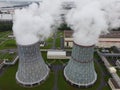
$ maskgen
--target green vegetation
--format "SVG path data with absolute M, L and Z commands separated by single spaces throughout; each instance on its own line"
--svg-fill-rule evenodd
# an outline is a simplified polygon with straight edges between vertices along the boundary
M 62 31 L 67 30 L 71 30 L 71 28 L 66 25 L 68 24 L 64 23 L 63 24 L 62 23 L 58 29 L 58 30 Z
M 57 31 L 56 34 L 57 38 L 56 36 L 55 42 L 56 40 L 55 44 L 56 48 L 58 48 L 59 50 L 61 42 L 60 40 L 62 35 L 63 37 L 64 32 L 63 34 L 63 31 Z M 53 35 L 46 40 L 45 41 L 46 43 L 44 47 L 39 47 L 42 49 L 51 49 L 53 45 L 53 38 L 54 40 L 53 36 Z
M 16 56 L 16 53 L 11 54 L 9 53 L 0 53 L 0 60 L 4 60 L 13 61 Z
M 63 38 L 63 33 L 64 35 L 63 31 L 57 31 L 57 35 L 56 42 L 55 44 L 58 49 L 60 48 L 61 40 L 61 35 Z
M 16 44 L 15 40 L 11 39 L 9 40 L 7 40 L 0 45 L 0 49 L 7 49 L 16 48 L 17 47 Z
M 58 75 L 58 86 L 59 90 L 97 90 L 98 86 L 99 88 L 101 77 L 101 73 L 100 69 L 97 64 L 96 62 L 95 64 L 95 68 L 97 73 L 97 77 L 98 77 L 96 82 L 93 86 L 86 88 L 79 88 L 72 86 L 69 84 L 68 84 L 67 80 L 66 82 L 63 74 L 63 71 L 60 71 Z M 107 86 L 106 86 L 101 90 L 109 90 L 111 89 Z
M 117 73 L 120 78 L 120 69 L 117 69 Z
M 8 31 L 12 30 L 12 21 L 10 22 L 6 22 L 2 21 L 4 22 L 0 21 L 0 31 Z
M 48 49 L 52 48 L 53 36 L 49 37 L 49 38 L 45 40 L 45 46 L 43 47 L 39 47 L 42 49 Z
M 53 84 L 54 76 L 52 72 L 50 74 L 46 81 L 44 82 L 40 85 L 36 87 L 30 88 L 21 87 L 20 85 L 16 83 L 15 76 L 17 69 L 18 65 L 16 64 L 13 66 L 11 66 L 8 68 L 7 69 L 4 74 L 4 76 L 3 74 L 0 78 L 0 89 L 3 90 L 52 90 L 53 86 Z
M 56 47 L 59 48 L 60 48 L 60 44 L 61 40 L 60 42 L 60 37 L 57 37 L 56 42 Z
M 2 38 L 3 39 L 7 38 L 9 34 L 13 33 L 10 31 L 3 31 L 5 32 L 0 32 L 0 40 Z
M 111 76 L 107 69 L 102 61 L 101 59 L 100 61 L 100 58 L 96 52 L 95 52 L 94 56 L 100 64 L 101 67 L 100 67 L 103 72 L 105 73 L 104 78 L 105 81 L 108 82 L 108 79 L 112 77 Z M 104 86 L 102 90 L 110 90 L 110 88 L 107 84 L 105 87 Z
M 16 48 L 16 44 L 15 40 L 8 37 L 8 35 L 9 35 L 13 32 L 9 31 L 3 31 L 5 32 L 0 32 L 0 49 L 7 49 L 12 48 Z
M 51 43 L 48 44 L 43 47 L 40 47 L 40 49 L 49 49 L 53 46 L 52 45 Z
M 30 88 L 26 88 L 22 87 L 18 84 L 16 82 L 15 78 L 15 74 L 17 70 L 18 65 L 16 63 L 14 66 L 10 66 L 0 78 L 0 86 L 1 84 L 0 88 L 3 90 L 17 90 L 15 89 L 20 90 L 51 90 L 53 89 L 54 81 L 54 74 L 55 73 L 51 72 L 47 80 L 42 84 L 36 87 Z M 97 64 L 98 63 L 95 63 L 95 67 L 98 77 L 99 77 L 96 82 L 92 87 L 86 88 L 77 88 L 72 86 L 66 82 L 63 75 L 63 71 L 59 71 L 58 74 L 58 86 L 59 90 L 97 90 L 98 86 L 99 88 L 101 77 L 101 73 L 100 69 Z M 42 52 L 42 55 L 45 61 L 51 63 L 53 61 L 55 60 L 53 60 L 47 60 L 46 56 L 46 52 Z M 52 64 L 61 64 L 60 61 L 61 60 L 56 60 L 54 61 L 56 62 Z M 101 90 L 110 90 L 108 86 L 106 86 Z M 65 63 L 69 61 L 67 60 L 62 60 L 63 64 L 65 61 Z M 104 67 L 103 70 L 104 68 L 106 72 L 106 70 Z M 107 81 L 106 78 L 105 80 Z
M 60 71 L 58 74 L 58 86 L 59 90 L 72 90 L 70 87 L 73 87 L 69 85 L 65 80 L 63 73 L 63 71 Z M 62 89 L 60 89 L 60 88 L 61 88 Z
M 48 43 L 49 43 L 53 42 L 53 38 L 51 37 L 50 37 L 45 41 Z
M 116 46 L 114 46 L 112 47 L 111 48 L 114 53 L 120 53 Z
M 106 80 L 106 83 L 110 77 L 111 79 L 111 76 L 104 64 L 96 52 L 94 55 L 94 56 L 100 64 L 101 68 L 104 73 L 107 73 L 105 75 L 107 76 L 103 78 Z
M 103 87 L 103 89 L 101 90 L 111 90 L 111 88 L 106 85 L 107 86 Z

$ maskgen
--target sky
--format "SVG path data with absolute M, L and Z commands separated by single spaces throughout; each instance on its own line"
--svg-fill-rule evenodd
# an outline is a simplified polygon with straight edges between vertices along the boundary
M 40 0 L 0 0 L 1 1 L 42 1 Z

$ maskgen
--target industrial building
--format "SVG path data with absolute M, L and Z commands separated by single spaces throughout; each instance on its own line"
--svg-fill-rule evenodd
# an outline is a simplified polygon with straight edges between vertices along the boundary
M 105 66 L 112 77 L 113 78 L 109 78 L 108 83 L 111 88 L 111 90 L 120 90 L 120 77 L 118 76 L 116 68 L 110 64 L 106 57 L 105 56 L 107 55 L 103 55 L 106 53 L 101 53 L 101 52 L 97 50 L 97 52 L 101 59 L 104 63 Z M 110 55 L 111 54 L 107 54 L 111 56 L 113 55 L 114 57 L 114 53 Z
M 47 51 L 47 59 L 67 59 L 70 58 L 66 56 L 66 51 L 60 50 L 51 50 Z
M 109 33 L 105 35 L 101 35 L 99 38 L 98 43 L 97 42 L 96 46 L 105 48 L 109 48 L 113 46 L 117 46 L 116 47 L 120 48 L 120 31 L 110 31 Z M 65 30 L 67 31 L 64 31 L 64 47 L 73 47 L 73 36 L 72 38 L 73 31 L 69 30 Z

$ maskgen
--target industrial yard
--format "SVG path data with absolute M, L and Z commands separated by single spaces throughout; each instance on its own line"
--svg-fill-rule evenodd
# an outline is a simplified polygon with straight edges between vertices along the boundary
M 66 65 L 69 60 L 67 59 L 63 60 L 55 59 L 47 59 L 47 51 L 44 51 L 45 48 L 44 46 L 44 49 L 41 49 L 42 53 L 42 55 L 45 61 L 49 66 L 51 70 L 51 71 L 48 78 L 44 81 L 41 85 L 29 88 L 23 87 L 20 86 L 16 81 L 15 76 L 18 66 L 18 62 L 15 63 L 15 65 L 6 65 L 1 69 L 0 70 L 0 89 L 5 90 L 15 90 L 13 89 L 24 90 L 54 90 L 52 89 L 56 87 L 60 90 L 67 90 L 65 89 L 74 90 L 80 90 L 78 89 L 80 88 L 70 85 L 65 79 L 63 73 L 64 66 Z M 102 87 L 102 90 L 110 90 L 109 85 L 108 86 L 107 82 L 110 77 L 109 73 L 105 73 L 107 72 L 107 70 L 102 62 L 101 64 L 100 57 L 99 59 L 96 53 L 95 54 L 95 69 L 97 73 L 98 77 L 99 77 L 94 85 L 90 87 L 85 89 L 85 88 L 79 89 L 81 90 L 94 90 L 98 89 L 101 90 Z M 12 40 L 8 45 L 8 41 L 6 41 L 0 46 L 3 47 L 0 51 L 1 53 L 4 52 L 11 52 L 9 51 L 16 52 L 17 50 L 16 45 L 14 39 L 9 39 Z M 13 59 L 16 54 L 8 55 L 10 54 L 6 54 L 2 53 L 4 54 L 0 54 L 1 61 L 5 59 L 9 59 L 9 58 Z M 56 39 L 56 43 L 59 43 L 58 47 L 54 46 L 51 43 L 51 48 L 46 46 L 46 49 L 53 48 L 60 49 L 60 44 L 59 40 Z M 0 38 L 1 38 L 9 36 L 12 32 L 9 32 L 9 35 L 8 32 L 1 32 L 5 34 L 1 34 L 0 32 L 1 36 Z M 46 40 L 49 44 L 52 41 L 54 41 L 50 38 L 47 40 Z M 60 32 L 61 31 L 57 32 L 57 36 L 55 36 L 59 38 Z M 57 74 L 55 74 L 56 72 L 57 69 Z M 10 46 L 13 45 L 13 47 Z M 61 33 L 63 33 L 62 31 Z M 55 45 L 57 44 L 53 44 Z M 58 66 L 58 70 L 57 68 Z
M 16 0 L 0 0 L 0 90 L 120 90 L 120 0 L 51 0 Z

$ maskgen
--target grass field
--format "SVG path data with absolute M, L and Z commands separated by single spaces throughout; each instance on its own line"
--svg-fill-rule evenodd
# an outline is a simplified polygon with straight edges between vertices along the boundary
M 120 78 L 120 69 L 117 69 L 117 73 Z
M 8 35 L 12 34 L 12 31 L 8 31 L 4 32 L 0 32 L 0 50 L 5 49 L 17 48 L 16 47 L 16 41 L 13 39 L 8 37 Z
M 9 68 L 5 71 L 4 76 L 3 74 L 0 78 L 0 90 L 52 90 L 53 82 L 54 78 L 54 74 L 51 72 L 47 80 L 42 84 L 36 87 L 32 88 L 26 88 L 22 87 L 16 83 L 15 76 L 17 69 L 18 65 L 16 64 L 13 66 L 7 67 Z
M 6 37 L 13 32 L 10 31 L 6 31 L 4 32 L 0 32 L 0 38 L 8 38 Z
M 46 44 L 45 47 L 41 47 L 41 49 L 51 49 L 53 45 L 52 46 L 53 42 L 53 38 L 54 39 L 53 36 L 53 35 L 50 37 L 46 40 L 45 39 Z M 63 37 L 63 32 L 57 31 L 56 35 L 57 35 L 56 39 L 55 40 L 56 40 L 55 44 L 56 48 L 58 48 L 59 50 L 60 46 L 60 36 L 62 35 Z
M 8 40 L 1 44 L 0 47 L 1 50 L 6 49 L 16 48 L 17 47 L 16 44 L 15 40 L 11 39 L 9 40 Z
M 9 53 L 0 53 L 0 60 L 8 59 L 8 61 L 10 61 L 14 60 L 15 56 L 16 58 L 16 53 L 11 54 Z

